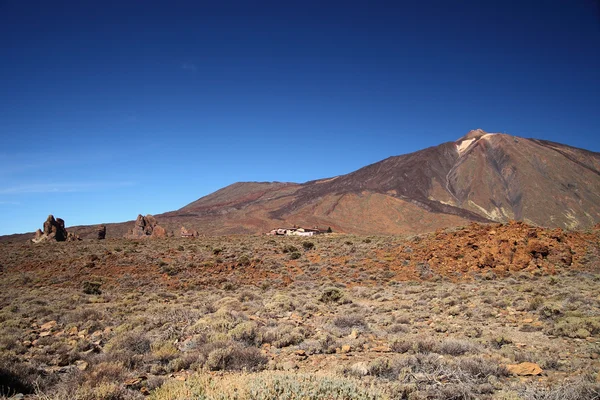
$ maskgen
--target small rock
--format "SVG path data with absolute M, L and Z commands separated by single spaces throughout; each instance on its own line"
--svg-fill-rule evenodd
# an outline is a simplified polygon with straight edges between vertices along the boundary
M 341 353 L 349 353 L 351 350 L 351 346 L 349 345 L 342 345 L 341 349 Z
M 518 364 L 510 364 L 505 367 L 514 375 L 521 376 L 535 376 L 540 375 L 543 371 L 541 367 L 538 364 L 529 362 L 525 362 Z
M 295 362 L 289 361 L 287 361 L 282 364 L 281 365 L 281 369 L 284 371 L 289 371 L 296 370 L 299 368 L 297 364 Z
M 350 367 L 351 371 L 356 375 L 365 376 L 368 374 L 369 370 L 367 364 L 364 362 L 357 362 Z
M 52 321 L 50 321 L 40 326 L 40 330 L 41 330 L 45 331 L 50 330 L 56 326 L 57 324 L 58 323 L 54 320 Z
M 75 361 L 75 366 L 81 371 L 85 371 L 88 367 L 88 362 L 82 360 L 79 360 Z
M 41 337 L 46 337 L 51 335 L 52 334 L 51 331 L 46 331 L 42 332 L 38 335 Z
M 357 339 L 359 335 L 359 332 L 355 329 L 353 329 L 351 333 L 348 337 L 350 339 Z
M 101 338 L 103 334 L 103 332 L 99 330 L 97 330 L 91 334 L 91 340 L 93 341 L 97 340 Z
M 377 346 L 370 349 L 371 351 L 376 352 L 387 353 L 392 351 L 390 347 L 386 346 Z

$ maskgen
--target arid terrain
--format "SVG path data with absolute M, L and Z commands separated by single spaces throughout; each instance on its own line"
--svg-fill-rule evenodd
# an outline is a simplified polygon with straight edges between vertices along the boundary
M 0 244 L 0 397 L 43 399 L 278 399 L 595 399 L 600 397 L 600 229 L 573 231 L 540 228 L 517 222 L 505 224 L 474 224 L 413 236 L 320 235 L 315 237 L 231 236 L 148 239 L 115 239 L 33 243 L 7 240 Z

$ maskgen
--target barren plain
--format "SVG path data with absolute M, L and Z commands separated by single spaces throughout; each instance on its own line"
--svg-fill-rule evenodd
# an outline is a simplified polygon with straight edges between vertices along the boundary
M 312 237 L 226 236 L 137 240 L 114 239 L 53 243 L 4 242 L 0 244 L 0 398 L 61 399 L 393 399 L 595 399 L 600 397 L 600 230 L 572 231 L 538 228 L 516 222 L 505 224 L 476 224 L 415 236 L 361 236 L 332 234 Z

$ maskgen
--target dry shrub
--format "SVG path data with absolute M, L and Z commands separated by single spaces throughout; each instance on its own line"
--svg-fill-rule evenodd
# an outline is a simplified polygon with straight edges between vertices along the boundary
M 339 315 L 334 318 L 333 323 L 336 327 L 341 328 L 346 328 L 361 327 L 366 328 L 367 324 L 363 315 L 357 314 L 352 314 L 348 315 Z
M 151 400 L 185 400 L 193 398 L 200 398 L 209 400 L 224 399 L 253 400 L 265 399 L 343 400 L 372 400 L 386 398 L 385 392 L 375 387 L 367 387 L 359 381 L 348 377 L 341 377 L 330 374 L 305 374 L 268 371 L 256 374 L 242 374 L 218 376 L 201 375 L 193 377 L 186 382 L 170 381 L 166 383 L 151 395 Z
M 267 362 L 267 358 L 258 348 L 252 347 L 241 347 L 229 342 L 220 347 L 216 347 L 208 353 L 203 367 L 213 371 L 221 370 L 232 371 L 258 371 L 263 369 Z
M 300 344 L 306 337 L 306 332 L 304 328 L 286 324 L 269 327 L 263 327 L 259 330 L 258 339 L 258 343 L 268 343 L 278 348 L 280 348 Z
M 524 399 L 530 400 L 596 400 L 600 398 L 600 383 L 596 382 L 592 377 L 585 376 L 574 380 L 562 382 L 561 384 L 554 386 L 548 386 L 540 383 L 536 384 L 529 384 L 521 386 L 518 390 L 519 395 Z
M 38 372 L 30 365 L 14 360 L 9 360 L 3 357 L 0 361 L 0 396 L 11 396 L 18 393 L 29 394 L 34 393 L 34 391 L 38 382 Z
M 131 332 L 113 337 L 106 346 L 106 351 L 111 352 L 120 351 L 124 351 L 140 355 L 150 352 L 151 348 L 151 343 L 145 333 L 137 332 Z

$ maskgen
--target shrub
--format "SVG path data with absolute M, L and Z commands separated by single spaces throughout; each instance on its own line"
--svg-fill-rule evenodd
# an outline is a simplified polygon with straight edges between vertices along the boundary
M 8 360 L 2 360 L 0 363 L 0 396 L 11 396 L 18 393 L 29 394 L 34 393 L 36 381 L 37 371 L 32 367 L 20 362 L 8 362 Z
M 563 336 L 573 338 L 579 338 L 583 339 L 600 332 L 600 317 L 591 317 L 567 316 L 556 321 L 553 328 L 549 329 L 549 333 L 558 336 Z
M 209 354 L 204 366 L 208 369 L 213 371 L 222 370 L 233 371 L 237 370 L 252 371 L 257 371 L 263 369 L 267 362 L 267 358 L 259 349 L 252 347 L 243 348 L 236 346 L 229 345 L 226 347 L 220 347 L 213 350 Z
M 168 399 L 172 400 L 203 399 L 254 399 L 258 400 L 275 399 L 333 400 L 372 400 L 386 398 L 385 393 L 373 386 L 367 387 L 358 380 L 333 375 L 278 372 L 269 371 L 256 374 L 228 375 L 219 376 L 207 375 L 196 376 L 185 382 L 175 381 L 168 381 L 151 395 L 151 399 L 155 400 Z
M 256 323 L 252 321 L 244 321 L 239 324 L 227 333 L 231 339 L 250 345 L 254 344 L 257 339 L 258 328 Z
M 292 245 L 286 245 L 282 248 L 282 252 L 285 253 L 291 253 L 298 252 L 298 248 Z
M 303 248 L 308 251 L 309 250 L 313 249 L 315 245 L 313 244 L 315 243 L 308 241 L 306 241 L 302 243 Z
M 83 292 L 86 294 L 95 295 L 99 295 L 102 293 L 100 289 L 101 285 L 100 283 L 94 282 L 84 281 L 83 284 Z
M 142 355 L 150 352 L 151 348 L 151 343 L 144 333 L 136 332 L 130 332 L 122 335 L 118 335 L 111 339 L 106 346 L 106 350 L 109 352 L 125 351 L 133 354 Z
M 306 338 L 306 331 L 301 327 L 297 327 L 290 325 L 282 325 L 268 328 L 261 328 L 259 335 L 259 343 L 270 343 L 275 347 L 280 348 L 300 344 Z
M 342 290 L 339 289 L 334 287 L 331 287 L 324 290 L 319 299 L 319 301 L 326 303 L 338 303 L 344 298 L 344 294 Z
M 471 342 L 466 340 L 452 339 L 446 339 L 440 343 L 437 347 L 437 353 L 455 356 L 463 355 L 469 353 L 476 352 L 478 349 L 476 345 Z
M 290 259 L 293 260 L 299 259 L 301 256 L 302 255 L 298 252 L 294 252 L 290 254 Z
M 547 400 L 597 400 L 600 396 L 600 384 L 584 377 L 575 380 L 563 382 L 560 384 L 552 387 L 540 383 L 523 385 L 518 390 L 519 395 L 524 399 Z
M 250 257 L 246 255 L 242 255 L 238 260 L 238 265 L 241 266 L 249 266 L 251 263 Z
M 336 327 L 341 328 L 364 327 L 368 326 L 365 321 L 364 316 L 357 314 L 351 314 L 347 315 L 336 316 L 333 321 L 333 323 Z

